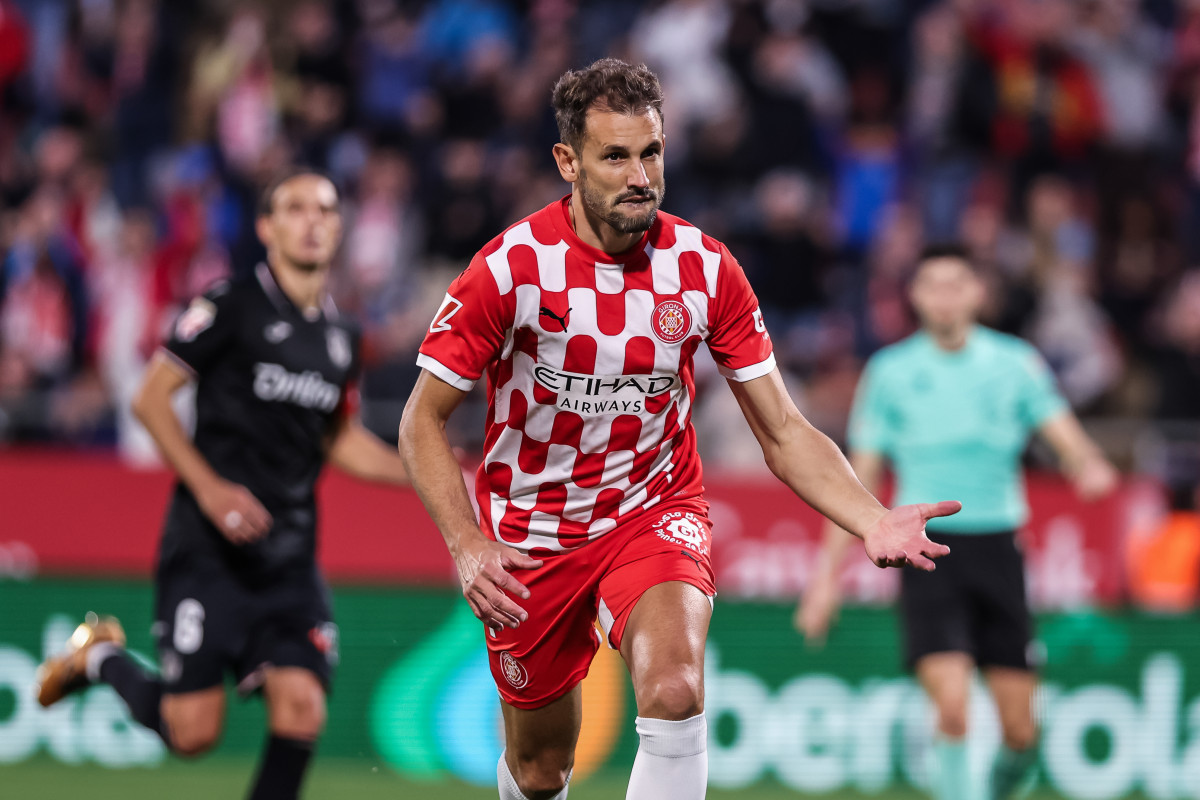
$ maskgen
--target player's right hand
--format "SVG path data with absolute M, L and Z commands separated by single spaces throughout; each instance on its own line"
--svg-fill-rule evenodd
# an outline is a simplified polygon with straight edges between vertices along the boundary
M 528 618 L 528 614 L 509 595 L 515 595 L 523 599 L 530 598 L 530 590 L 511 574 L 511 570 L 540 568 L 543 562 L 490 539 L 477 538 L 462 546 L 454 556 L 464 596 L 476 617 L 492 628 L 517 627 Z
M 815 575 L 805 591 L 802 599 L 795 612 L 793 622 L 796 630 L 802 634 L 809 646 L 820 647 L 824 644 L 827 634 L 837 617 L 840 606 L 840 594 L 836 575 L 822 571 Z
M 229 481 L 219 480 L 197 495 L 197 501 L 207 517 L 228 540 L 235 544 L 246 544 L 262 538 L 270 529 L 273 523 L 271 515 L 246 487 Z

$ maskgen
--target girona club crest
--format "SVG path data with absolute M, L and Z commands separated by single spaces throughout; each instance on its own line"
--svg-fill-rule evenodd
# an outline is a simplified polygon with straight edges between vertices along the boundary
M 515 689 L 522 689 L 528 684 L 528 673 L 521 663 L 507 651 L 503 651 L 500 658 L 502 671 L 507 682 Z
M 686 337 L 691 329 L 691 314 L 684 303 L 674 300 L 666 300 L 657 305 L 652 314 L 651 326 L 656 336 L 661 340 L 669 344 L 677 343 Z

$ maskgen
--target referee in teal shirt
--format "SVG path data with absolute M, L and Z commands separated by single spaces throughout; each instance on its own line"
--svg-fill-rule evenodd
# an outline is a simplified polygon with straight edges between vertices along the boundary
M 984 286 L 962 248 L 941 245 L 923 252 L 911 280 L 910 297 L 922 330 L 876 354 L 867 365 L 857 390 L 849 426 L 850 461 L 867 489 L 876 493 L 887 461 L 898 481 L 895 504 L 927 502 L 951 496 L 964 504 L 958 515 L 928 522 L 929 538 L 949 545 L 952 553 L 939 561 L 935 571 L 903 571 L 901 599 L 906 660 L 938 711 L 932 792 L 938 800 L 1000 799 L 1011 796 L 1036 762 L 1037 731 L 1032 709 L 1037 672 L 1028 655 L 1033 630 L 1025 592 L 1023 561 L 1014 535 L 1029 519 L 1019 460 L 1033 432 L 1040 433 L 1055 450 L 1063 470 L 1084 500 L 1100 496 L 1113 489 L 1118 476 L 1073 416 L 1039 354 L 1026 341 L 979 326 L 975 320 L 984 297 Z M 838 609 L 840 566 L 853 537 L 830 523 L 816 573 L 797 612 L 796 624 L 810 642 L 821 643 Z M 983 672 L 998 712 L 1004 741 L 986 787 L 971 786 L 965 748 L 970 680 L 976 666 Z

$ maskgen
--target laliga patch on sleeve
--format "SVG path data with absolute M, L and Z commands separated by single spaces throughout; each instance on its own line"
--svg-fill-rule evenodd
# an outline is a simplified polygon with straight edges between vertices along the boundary
M 217 307 L 209 300 L 203 297 L 196 297 L 176 323 L 176 338 L 182 342 L 189 342 L 202 332 L 210 327 L 215 319 Z

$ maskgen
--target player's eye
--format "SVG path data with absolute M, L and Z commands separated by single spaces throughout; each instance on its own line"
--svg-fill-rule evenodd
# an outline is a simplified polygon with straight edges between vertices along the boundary
M 622 159 L 622 155 L 617 152 L 611 152 L 604 157 L 610 162 L 614 163 Z

